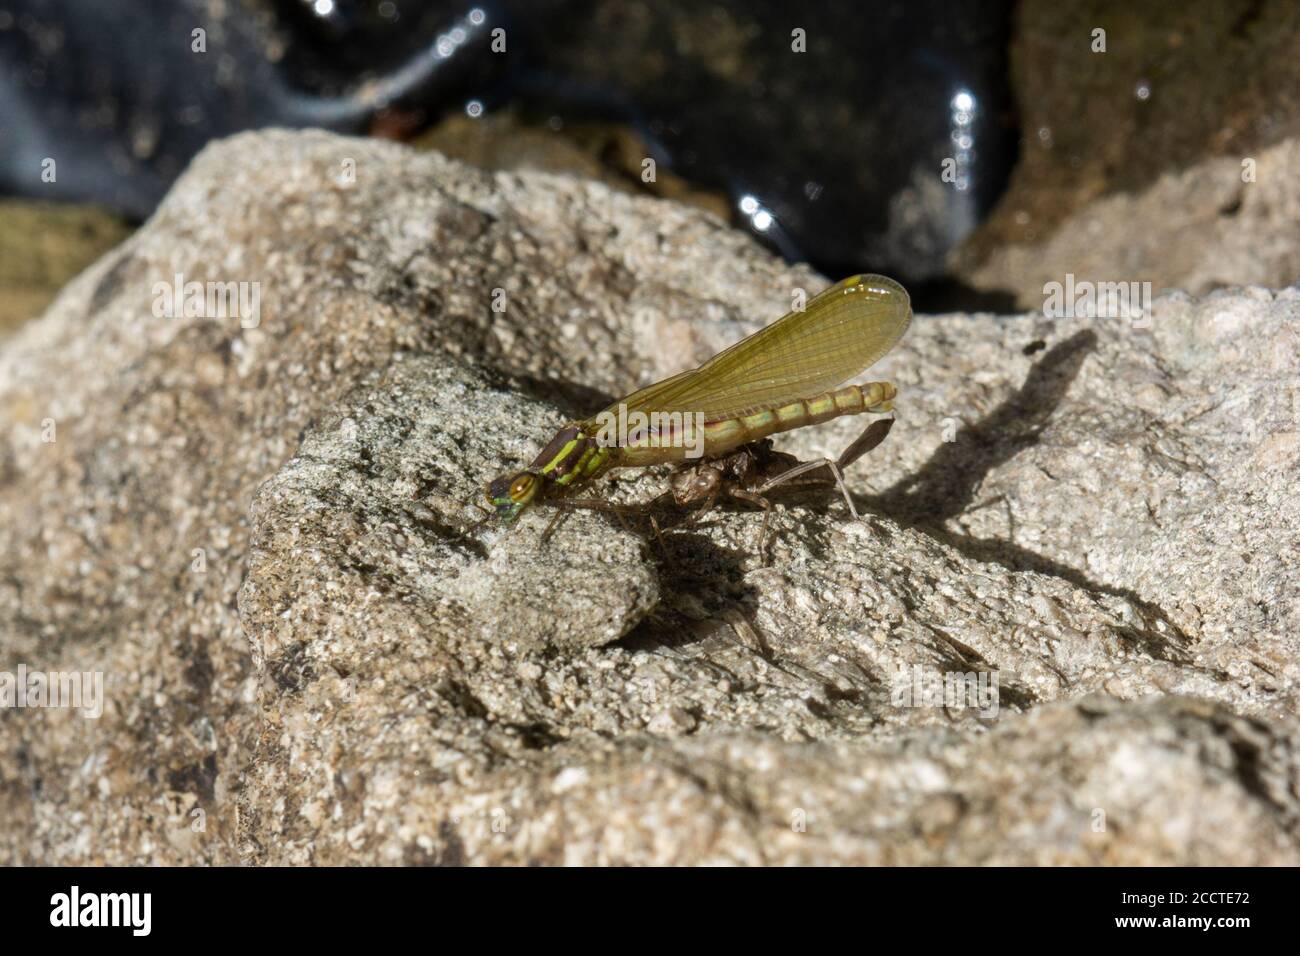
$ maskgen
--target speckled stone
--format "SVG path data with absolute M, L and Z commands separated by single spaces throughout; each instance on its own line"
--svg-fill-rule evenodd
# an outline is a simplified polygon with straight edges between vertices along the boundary
M 1217 156 L 1162 173 L 1153 183 L 1137 191 L 1111 193 L 1086 203 L 1035 242 L 983 243 L 954 250 L 949 263 L 954 272 L 977 290 L 1011 293 L 1022 308 L 1042 309 L 1047 282 L 1064 283 L 1068 272 L 1079 282 L 1149 282 L 1156 293 L 1175 289 L 1201 295 L 1225 286 L 1256 285 L 1278 288 L 1300 281 L 1300 178 L 1294 174 L 1300 159 L 1300 138 L 1294 137 L 1244 156 Z
M 560 176 L 479 172 L 429 153 L 315 133 L 241 135 L 204 151 L 145 228 L 71 284 L 45 316 L 0 347 L 0 408 L 10 425 L 0 449 L 0 666 L 104 670 L 108 698 L 102 719 L 49 709 L 0 711 L 0 861 L 92 863 L 1300 863 L 1300 665 L 1295 483 L 1300 457 L 1300 292 L 1248 288 L 1159 298 L 1149 323 L 961 315 L 921 317 L 876 372 L 899 384 L 898 422 L 887 442 L 848 473 L 864 521 L 853 521 L 836 495 L 784 497 L 773 515 L 770 561 L 756 558 L 757 513 L 727 508 L 664 540 L 595 511 L 573 513 L 543 546 L 544 509 L 503 530 L 470 507 L 484 481 L 523 462 L 568 418 L 592 412 L 606 398 L 694 363 L 784 311 L 795 288 L 819 289 L 823 279 L 779 262 L 705 213 Z M 150 289 L 180 272 L 188 278 L 261 281 L 261 321 L 154 318 Z M 782 446 L 804 457 L 839 452 L 865 424 L 849 418 L 786 436 Z M 923 691 L 946 678 L 997 681 L 995 698 L 932 700 Z M 661 470 L 619 481 L 614 497 L 643 501 L 662 487 Z M 337 180 L 344 159 L 355 161 L 356 183 Z

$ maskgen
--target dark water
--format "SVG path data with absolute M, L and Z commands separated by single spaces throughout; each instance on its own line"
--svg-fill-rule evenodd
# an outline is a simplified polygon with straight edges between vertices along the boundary
M 979 223 L 1005 187 L 1018 139 L 1007 81 L 1011 5 L 913 0 L 907 3 L 753 2 L 523 2 L 470 4 L 333 0 L 217 3 L 200 0 L 0 0 L 0 193 L 104 204 L 138 220 L 148 214 L 195 152 L 210 139 L 264 126 L 307 127 L 406 137 L 450 112 L 509 107 L 555 120 L 594 119 L 635 129 L 657 163 L 726 197 L 735 217 L 791 260 L 807 260 L 831 276 L 872 268 L 919 284 L 943 282 L 944 255 Z M 492 30 L 505 30 L 505 52 L 492 52 Z M 54 158 L 56 181 L 42 179 L 43 162 Z

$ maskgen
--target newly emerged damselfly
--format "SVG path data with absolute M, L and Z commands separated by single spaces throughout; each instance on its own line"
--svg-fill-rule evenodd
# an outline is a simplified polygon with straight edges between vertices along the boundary
M 700 365 L 630 394 L 588 420 L 565 425 L 525 470 L 497 478 L 487 486 L 487 498 L 502 519 L 512 522 L 525 508 L 540 501 L 577 504 L 572 493 L 611 469 L 679 463 L 673 493 L 679 504 L 705 499 L 710 506 L 721 492 L 752 500 L 768 487 L 802 477 L 805 484 L 834 478 L 855 516 L 840 470 L 882 440 L 889 426 L 871 427 L 836 461 L 802 462 L 772 450 L 766 436 L 851 414 L 889 412 L 897 389 L 887 381 L 840 387 L 880 359 L 897 343 L 911 322 L 910 299 L 901 284 L 880 275 L 864 274 L 844 279 L 813 298 L 804 309 L 791 312 Z
M 648 513 L 661 499 L 670 498 L 680 507 L 702 503 L 686 523 L 692 523 L 708 512 L 723 495 L 761 507 L 764 513 L 758 539 L 757 552 L 762 557 L 772 505 L 765 495 L 774 489 L 799 490 L 839 487 L 852 514 L 858 518 L 857 510 L 842 481 L 841 471 L 882 443 L 892 427 L 894 418 L 874 420 L 855 441 L 833 462 L 827 459 L 804 462 L 789 454 L 773 449 L 770 439 L 749 443 L 722 457 L 679 468 L 670 476 L 668 490 L 636 509 Z M 652 526 L 658 536 L 660 529 L 658 523 L 651 514 Z

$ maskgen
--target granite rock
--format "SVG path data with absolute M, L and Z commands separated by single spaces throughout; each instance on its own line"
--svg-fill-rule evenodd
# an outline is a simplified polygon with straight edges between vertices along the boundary
M 1243 156 L 1205 158 L 1185 168 L 1168 170 L 1142 189 L 1105 195 L 1085 204 L 1036 241 L 973 244 L 956 250 L 949 260 L 954 273 L 971 286 L 985 292 L 1010 293 L 1021 308 L 1043 309 L 1047 283 L 1064 283 L 1068 273 L 1078 282 L 1147 282 L 1156 294 L 1174 289 L 1200 295 L 1225 287 L 1251 284 L 1280 289 L 1300 280 L 1300 179 L 1293 174 L 1300 157 L 1300 138 L 1293 137 Z
M 663 538 L 602 512 L 575 511 L 543 542 L 552 513 L 540 508 L 505 530 L 472 507 L 483 481 L 526 461 L 558 426 L 612 396 L 696 362 L 787 309 L 793 292 L 825 281 L 783 264 L 706 213 L 559 175 L 481 172 L 432 154 L 312 132 L 240 135 L 205 149 L 146 226 L 70 285 L 46 314 L 0 347 L 0 406 L 10 426 L 0 450 L 0 666 L 104 672 L 104 716 L 35 708 L 0 711 L 0 853 L 4 862 L 299 863 L 1293 863 L 1300 861 L 1297 607 L 1297 289 L 1244 288 L 1159 298 L 1143 321 L 924 315 L 876 371 L 900 386 L 899 420 L 887 442 L 848 474 L 863 521 L 832 494 L 781 497 L 766 562 L 755 553 L 758 514 L 729 508 Z M 152 289 L 175 277 L 261 283 L 256 320 L 155 317 Z M 838 452 L 864 424 L 851 418 L 785 436 L 781 446 L 804 457 Z M 640 501 L 662 488 L 663 471 L 621 476 L 610 495 Z

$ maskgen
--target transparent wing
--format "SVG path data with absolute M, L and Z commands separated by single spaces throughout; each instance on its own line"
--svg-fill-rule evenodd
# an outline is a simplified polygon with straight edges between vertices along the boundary
M 702 413 L 707 421 L 717 421 L 823 394 L 865 370 L 886 354 L 903 335 L 912 318 L 908 293 L 896 281 L 878 275 L 866 274 L 847 278 L 814 297 L 802 312 L 792 312 L 698 366 L 640 390 L 613 404 L 607 411 L 615 412 L 622 403 L 629 411 Z

